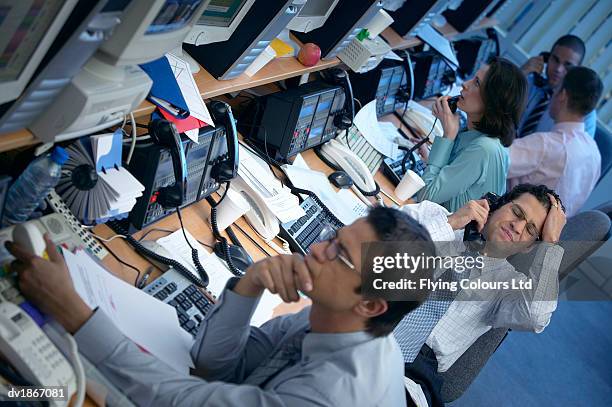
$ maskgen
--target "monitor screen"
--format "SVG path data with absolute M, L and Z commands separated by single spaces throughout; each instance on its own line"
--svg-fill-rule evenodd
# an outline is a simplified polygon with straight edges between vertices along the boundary
M 443 12 L 443 14 L 449 24 L 455 28 L 458 32 L 463 32 L 471 26 L 493 1 L 473 0 L 464 0 L 456 10 L 451 10 L 449 9 Z
M 229 27 L 247 1 L 248 0 L 211 0 L 211 1 L 200 18 L 197 24 L 202 25 L 224 27 Z
M 154 34 L 165 33 L 179 30 L 191 23 L 194 14 L 198 9 L 198 8 L 205 0 L 167 0 L 153 21 L 147 29 L 145 34 Z
M 328 12 L 332 6 L 335 0 L 319 0 L 315 1 L 313 0 L 309 0 L 303 7 L 299 15 L 301 17 L 310 17 L 325 16 Z
M 423 17 L 427 15 L 430 11 L 438 2 L 438 0 L 407 0 L 398 10 L 389 12 L 394 21 L 391 26 L 400 36 L 404 36 L 413 30 Z
M 65 1 L 58 0 L 12 1 L 0 1 L 0 83 L 17 80 L 30 61 L 32 56 L 51 25 L 55 20 Z

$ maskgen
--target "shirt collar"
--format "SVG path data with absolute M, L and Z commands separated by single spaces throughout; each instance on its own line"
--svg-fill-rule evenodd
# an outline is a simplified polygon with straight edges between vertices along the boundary
M 304 338 L 302 345 L 302 361 L 308 361 L 323 357 L 328 358 L 331 353 L 341 350 L 356 346 L 374 339 L 370 334 L 364 331 L 344 333 L 317 333 L 309 332 Z
M 584 132 L 585 126 L 584 127 L 584 122 L 559 122 L 561 123 L 557 123 L 553 126 L 552 131 L 580 131 Z

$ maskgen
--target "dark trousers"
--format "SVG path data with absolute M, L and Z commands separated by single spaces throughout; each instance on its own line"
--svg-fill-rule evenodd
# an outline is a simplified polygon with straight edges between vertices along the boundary
M 443 379 L 438 372 L 438 363 L 434 352 L 428 345 L 423 345 L 419 353 L 413 362 L 405 364 L 405 376 L 409 378 L 421 386 L 430 407 L 444 407 L 441 397 L 441 390 Z M 407 407 L 415 407 L 416 406 L 407 393 Z

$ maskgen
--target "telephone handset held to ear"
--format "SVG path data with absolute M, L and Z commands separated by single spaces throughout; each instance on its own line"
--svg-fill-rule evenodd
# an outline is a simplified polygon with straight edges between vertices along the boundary
M 226 159 L 216 164 L 213 168 L 211 176 L 220 184 L 232 180 L 237 176 L 239 159 L 237 135 L 236 125 L 231 108 L 228 104 L 220 101 L 211 101 L 209 105 L 211 108 L 211 113 L 215 121 L 224 125 L 226 133 L 226 138 L 228 155 Z
M 537 87 L 541 88 L 545 86 L 546 84 L 546 80 L 542 74 L 538 73 L 536 73 L 534 77 L 534 82 Z M 550 52 L 542 52 L 538 55 L 542 57 L 543 57 L 545 65 L 549 63 L 548 62 L 550 56 Z M 546 72 L 546 65 L 543 70 L 543 72 Z
M 187 183 L 187 170 L 185 154 L 180 136 L 174 124 L 166 120 L 160 119 L 153 119 L 148 126 L 149 134 L 155 143 L 164 147 L 169 148 L 172 160 L 175 182 L 174 184 L 160 189 L 158 199 L 159 204 L 165 208 L 174 208 L 182 206 Z
M 467 242 L 472 242 L 472 246 L 477 250 L 481 250 L 484 246 L 486 239 L 478 229 L 478 224 L 476 221 L 472 221 L 465 227 L 463 240 Z M 481 199 L 486 199 L 489 205 L 489 215 L 503 205 L 504 203 L 500 196 L 494 193 L 490 192 L 484 195 Z

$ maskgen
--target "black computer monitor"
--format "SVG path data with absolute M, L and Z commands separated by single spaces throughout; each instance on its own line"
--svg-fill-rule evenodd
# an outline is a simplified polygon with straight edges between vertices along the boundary
M 436 15 L 442 12 L 447 5 L 447 1 L 443 0 L 407 0 L 398 10 L 388 12 L 394 20 L 390 27 L 401 36 L 414 35 L 414 31 L 421 23 L 429 23 L 432 18 Z
M 448 9 L 442 13 L 448 23 L 452 26 L 459 32 L 464 32 L 476 22 L 481 16 L 483 17 L 489 9 L 494 7 L 495 0 L 463 0 L 460 6 L 455 10 Z

